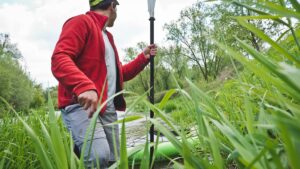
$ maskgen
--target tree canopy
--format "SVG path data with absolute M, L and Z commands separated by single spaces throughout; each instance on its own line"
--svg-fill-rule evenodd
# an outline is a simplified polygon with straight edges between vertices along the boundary
M 1 33 L 0 36 L 0 92 L 0 96 L 8 102 L 15 110 L 20 111 L 28 111 L 30 107 L 35 108 L 39 107 L 44 104 L 45 100 L 42 87 L 31 80 L 29 75 L 20 64 L 20 59 L 22 59 L 22 55 L 17 46 L 17 45 L 12 43 L 8 34 Z M 0 117 L 2 112 L 8 108 L 3 102 L 0 102 Z

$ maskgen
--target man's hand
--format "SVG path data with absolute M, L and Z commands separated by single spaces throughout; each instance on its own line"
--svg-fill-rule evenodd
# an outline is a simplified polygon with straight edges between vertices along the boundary
M 82 93 L 78 96 L 78 101 L 81 106 L 83 106 L 83 108 L 87 111 L 89 119 L 90 118 L 91 118 L 96 110 L 97 110 L 98 99 L 97 92 L 94 90 L 89 90 L 87 91 L 86 91 Z
M 144 50 L 143 52 L 146 58 L 149 59 L 151 55 L 152 56 L 155 56 L 157 52 L 157 46 L 154 44 L 150 44 L 152 45 L 147 46 Z

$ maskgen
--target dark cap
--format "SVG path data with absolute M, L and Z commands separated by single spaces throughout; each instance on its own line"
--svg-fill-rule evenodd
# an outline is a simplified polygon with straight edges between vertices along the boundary
M 100 3 L 104 5 L 105 4 L 107 4 L 112 2 L 116 2 L 116 5 L 119 5 L 119 2 L 116 0 L 89 0 L 89 3 L 90 7 L 96 6 L 96 5 L 100 4 Z

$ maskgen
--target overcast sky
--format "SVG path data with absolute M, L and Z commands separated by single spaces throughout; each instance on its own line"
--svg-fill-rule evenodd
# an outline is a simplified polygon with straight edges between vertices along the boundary
M 38 83 L 42 83 L 44 87 L 53 86 L 58 84 L 50 70 L 50 59 L 55 45 L 60 33 L 63 23 L 70 17 L 84 13 L 89 9 L 88 0 L 79 1 L 69 0 L 1 0 L 0 5 L 0 33 L 8 33 L 13 43 L 16 43 L 24 58 L 24 65 L 26 69 L 30 74 L 31 78 Z M 147 5 L 147 0 L 119 0 L 120 4 L 118 7 L 118 17 L 113 28 L 108 28 L 113 34 L 121 59 L 124 54 L 123 49 L 134 46 L 141 41 L 149 42 L 149 17 Z M 166 23 L 178 19 L 181 10 L 190 6 L 198 0 L 156 0 L 155 17 L 155 42 L 160 46 L 164 45 L 165 34 L 162 27 Z

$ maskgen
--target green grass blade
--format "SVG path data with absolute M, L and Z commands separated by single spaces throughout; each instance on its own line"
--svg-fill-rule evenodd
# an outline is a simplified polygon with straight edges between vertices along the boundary
M 119 129 L 119 125 L 113 125 L 112 127 L 112 131 L 113 139 L 112 137 L 113 141 L 113 149 L 115 157 L 114 155 L 114 157 L 116 160 L 119 159 L 119 153 L 117 147 L 120 145 L 117 145 L 117 140 L 115 139 L 119 138 L 119 135 L 115 133 L 115 127 L 118 127 Z
M 166 105 L 168 101 L 172 96 L 173 95 L 178 91 L 175 89 L 170 89 L 165 95 L 161 101 L 159 105 L 159 109 L 161 109 Z
M 202 100 L 206 102 L 207 107 L 212 114 L 211 118 L 218 119 L 218 117 L 223 117 L 223 116 L 218 110 L 216 106 L 210 97 L 209 97 L 200 89 L 196 86 L 193 82 L 186 78 L 186 80 L 191 88 L 192 88 L 193 92 L 192 94 L 197 96 L 196 97 L 194 96 L 195 101 L 197 102 L 202 96 Z M 213 115 L 218 115 L 216 116 Z
M 261 151 L 253 160 L 254 161 L 249 162 L 251 163 L 245 168 L 248 169 L 254 168 L 253 167 L 256 163 L 257 162 L 261 159 L 263 155 L 265 155 L 267 151 L 267 147 L 264 147 Z
M 46 169 L 54 169 L 55 167 L 53 166 L 49 157 L 47 154 L 46 149 L 43 145 L 42 143 L 35 132 L 32 129 L 22 118 L 18 116 L 19 119 L 22 123 L 25 128 L 25 129 L 30 137 L 34 144 L 35 149 L 37 153 L 39 159 L 43 168 Z
M 156 135 L 156 138 L 154 148 L 153 156 L 150 169 L 152 169 L 154 165 L 156 157 L 156 152 L 158 149 L 160 134 L 159 130 Z
M 140 169 L 148 169 L 150 166 L 150 150 L 149 152 L 150 148 L 149 143 L 148 135 L 147 133 L 146 141 L 144 149 L 144 151 L 141 161 Z
M 68 168 L 68 159 L 66 153 L 65 145 L 62 138 L 63 138 L 58 124 L 57 123 L 57 119 L 55 115 L 55 112 L 50 93 L 48 93 L 48 99 L 49 117 L 49 121 L 50 119 L 49 125 L 51 133 L 51 139 L 53 146 L 54 150 L 56 153 L 58 165 L 59 168 Z
M 137 115 L 129 115 L 131 116 L 126 116 L 126 117 L 115 122 L 112 124 L 118 124 L 123 122 L 123 120 L 126 124 L 126 122 L 130 122 L 138 120 L 144 118 L 143 116 Z
M 233 4 L 243 7 L 247 8 L 245 9 L 249 9 L 249 10 L 261 15 L 270 15 L 270 14 L 265 12 L 252 7 L 248 5 L 246 5 L 236 1 L 233 1 Z M 289 24 L 280 19 L 274 19 L 276 22 L 277 20 L 277 22 L 289 27 Z
M 300 5 L 298 1 L 296 0 L 289 0 L 293 6 L 294 8 L 294 10 L 295 8 L 297 12 L 300 13 Z
M 123 121 L 121 131 L 121 138 L 120 142 L 121 140 L 120 151 L 121 149 L 120 156 L 120 163 L 119 168 L 126 169 L 128 169 L 128 158 L 127 154 L 126 139 L 125 123 L 125 121 Z
M 281 80 L 289 86 L 287 87 L 289 87 L 295 91 L 289 91 L 291 95 L 292 95 L 296 98 L 299 98 L 300 101 L 300 95 L 297 93 L 300 93 L 300 87 L 299 82 L 297 85 L 296 81 L 300 80 L 300 76 L 296 74 L 297 75 L 295 81 L 293 78 L 295 78 L 294 76 L 289 77 L 287 72 L 285 70 L 281 71 L 280 71 L 278 66 L 268 60 L 265 56 L 258 52 L 249 45 L 242 41 L 238 39 L 237 39 L 243 48 L 248 52 L 256 59 L 260 62 L 273 73 L 277 75 Z M 288 69 L 287 71 L 289 71 Z
M 298 158 L 297 158 L 300 151 L 297 147 L 299 147 L 300 143 L 300 137 L 298 133 L 300 132 L 300 127 L 299 122 L 294 120 L 291 116 L 291 118 L 287 118 L 284 114 L 278 114 L 274 117 L 277 123 L 277 128 L 279 129 L 281 138 L 284 144 L 285 149 L 287 153 L 288 159 L 291 166 L 291 168 L 296 169 L 300 164 L 300 162 Z
M 179 134 L 179 131 L 176 126 L 171 123 L 171 120 L 164 112 L 154 105 L 147 100 L 144 100 L 144 102 L 154 113 L 156 117 L 160 117 L 173 131 Z
M 135 154 L 143 150 L 144 149 L 144 145 L 138 145 L 134 147 L 133 147 L 129 149 L 128 149 L 127 153 L 128 159 L 129 161 L 127 162 L 131 162 L 131 164 L 135 163 L 135 157 L 133 156 L 137 155 Z M 119 164 L 120 164 L 120 160 L 118 161 L 111 166 L 110 165 L 109 169 L 113 169 L 118 168 Z
M 222 166 L 224 166 L 224 162 L 222 156 L 221 157 L 220 146 L 219 141 L 217 139 L 213 131 L 213 130 L 209 124 L 207 120 L 204 120 L 207 130 L 209 143 L 211 150 L 214 162 L 214 163 L 217 167 L 219 169 L 225 168 Z
M 274 145 L 274 143 L 269 143 L 273 146 L 272 147 L 271 149 L 270 147 L 269 149 L 270 153 L 274 159 L 273 162 L 274 160 L 275 165 L 277 168 L 278 169 L 285 169 L 285 168 L 282 163 L 280 158 L 280 154 L 277 153 L 275 148 L 274 149 L 273 147 L 276 147 Z
M 256 3 L 256 5 L 265 9 L 269 9 L 268 10 L 275 13 L 280 16 L 285 17 L 294 17 L 298 19 L 300 19 L 300 13 L 293 11 L 280 5 L 278 5 L 274 3 L 268 2 L 264 2 L 266 3 Z
M 248 140 L 235 129 L 214 120 L 213 121 L 214 125 L 228 138 L 233 146 L 234 147 L 235 147 L 241 156 L 240 161 L 246 166 L 248 166 L 251 162 L 256 157 L 257 153 L 255 147 L 248 142 Z M 261 164 L 260 163 L 256 163 L 255 167 L 259 168 L 263 168 Z
M 282 39 L 284 37 L 288 34 L 290 30 L 288 29 L 282 33 L 281 34 L 276 40 L 276 43 L 279 43 Z
M 252 105 L 250 100 L 249 99 L 251 98 L 247 98 L 250 96 L 245 96 L 244 101 L 245 111 L 246 117 L 245 121 L 247 128 L 248 131 L 251 136 L 255 131 L 254 124 L 255 123 L 254 120 L 255 118 L 253 116 L 253 105 Z
M 280 16 L 268 15 L 260 15 L 256 16 L 235 16 L 231 18 L 233 18 L 241 20 L 257 20 L 255 19 L 259 20 L 266 19 L 270 19 L 275 20 L 280 18 Z
M 257 63 L 250 60 L 245 57 L 240 53 L 235 51 L 230 47 L 224 45 L 215 41 L 215 42 L 219 48 L 223 49 L 226 54 L 231 56 L 233 57 L 240 62 L 246 67 L 260 77 L 265 81 L 270 83 L 276 85 L 276 87 L 282 91 L 287 91 L 292 94 L 295 98 L 300 99 L 300 97 L 294 90 L 289 87 L 286 86 L 283 81 L 274 76 L 270 76 L 270 71 L 266 66 L 264 67 L 258 66 Z M 278 67 L 277 65 L 273 65 L 272 63 L 272 67 Z
M 54 145 L 51 138 L 49 133 L 46 127 L 43 122 L 39 119 L 40 123 L 43 136 L 44 137 L 49 149 L 51 154 L 53 155 L 54 161 L 53 161 L 55 166 L 58 168 L 63 165 L 60 162 L 59 156 L 56 151 L 54 147 Z
M 5 159 L 6 161 L 6 155 L 2 156 L 2 159 L 0 163 L 0 168 L 3 169 L 4 169 Z M 7 150 L 9 151 L 9 147 Z
M 73 139 L 70 139 L 69 150 L 68 150 L 70 153 L 70 157 L 69 155 L 70 159 L 70 168 L 72 169 L 76 169 L 77 167 L 76 163 L 77 164 L 79 162 L 77 157 L 73 151 L 74 147 L 74 144 Z M 72 133 L 70 133 L 70 138 L 72 138 Z
M 294 56 L 291 54 L 277 43 L 274 41 L 262 31 L 257 28 L 254 26 L 250 24 L 244 20 L 239 18 L 237 18 L 237 20 L 239 23 L 240 24 L 249 30 L 254 33 L 260 38 L 265 41 L 269 43 L 272 47 L 273 48 L 279 52 L 288 59 L 297 63 L 297 65 L 300 65 L 300 57 L 299 57 Z

